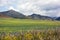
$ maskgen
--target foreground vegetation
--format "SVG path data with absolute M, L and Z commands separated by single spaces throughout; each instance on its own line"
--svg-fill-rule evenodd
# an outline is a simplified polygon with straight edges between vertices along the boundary
M 0 40 L 60 40 L 60 30 L 59 32 L 60 28 L 60 22 L 59 21 L 55 21 L 45 20 L 39 20 L 25 19 L 20 19 L 6 18 L 0 18 Z
M 60 40 L 60 31 L 58 30 L 39 30 L 41 31 L 33 30 L 35 31 L 31 30 L 33 31 L 26 31 L 14 32 L 10 32 L 8 33 L 4 32 L 0 32 L 0 40 Z

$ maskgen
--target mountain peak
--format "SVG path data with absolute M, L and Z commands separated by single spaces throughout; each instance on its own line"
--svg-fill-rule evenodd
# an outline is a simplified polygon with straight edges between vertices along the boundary
M 16 11 L 12 9 L 10 10 L 8 11 Z

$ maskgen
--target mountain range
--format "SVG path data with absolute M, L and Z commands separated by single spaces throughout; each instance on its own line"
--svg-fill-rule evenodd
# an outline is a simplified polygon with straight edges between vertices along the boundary
M 7 10 L 9 11 L 0 12 L 0 19 L 1 17 L 5 18 L 9 18 L 9 17 L 13 18 L 26 19 L 33 19 L 46 20 L 60 20 L 60 17 L 55 17 L 57 18 L 47 16 L 36 14 L 29 15 L 27 16 L 21 13 L 14 10 Z

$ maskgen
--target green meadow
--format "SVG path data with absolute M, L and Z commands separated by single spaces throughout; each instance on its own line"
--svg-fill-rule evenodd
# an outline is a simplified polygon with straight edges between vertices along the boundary
M 27 30 L 40 30 L 51 29 L 55 29 L 60 27 L 60 21 L 56 21 L 44 20 L 40 20 L 28 19 L 20 19 L 8 18 L 0 18 L 0 31 L 8 31 L 6 32 L 10 31 L 14 31 Z

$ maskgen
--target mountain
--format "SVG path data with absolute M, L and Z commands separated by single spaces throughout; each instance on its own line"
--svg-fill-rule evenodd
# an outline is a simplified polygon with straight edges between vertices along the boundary
M 6 17 L 10 17 L 17 18 L 21 18 L 21 19 L 25 18 L 25 14 L 24 16 L 23 14 L 13 10 L 9 10 L 9 11 L 0 12 L 0 17 L 3 17 L 1 16 Z
M 40 15 L 38 14 L 34 14 L 26 16 L 23 14 L 14 10 L 10 10 L 8 11 L 0 12 L 0 17 L 8 18 L 6 17 L 10 18 L 9 17 L 22 19 L 34 19 L 45 20 L 54 20 L 52 17 Z
M 55 19 L 60 21 L 60 17 L 58 17 Z
M 54 20 L 54 19 L 50 17 L 37 14 L 34 14 L 27 16 L 32 19 L 36 19 L 45 20 Z

